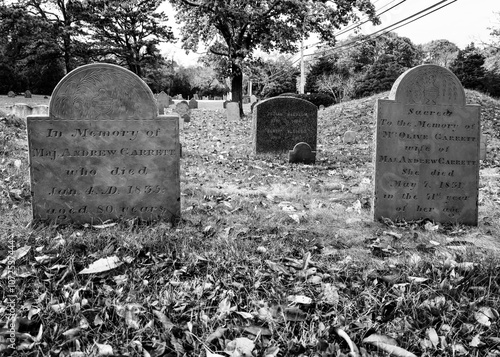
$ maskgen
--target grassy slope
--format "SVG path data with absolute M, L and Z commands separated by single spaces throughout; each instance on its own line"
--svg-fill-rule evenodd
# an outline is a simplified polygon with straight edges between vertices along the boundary
M 142 227 L 127 221 L 106 229 L 54 228 L 30 228 L 29 186 L 25 129 L 0 124 L 0 215 L 0 260 L 6 255 L 10 238 L 19 246 L 32 247 L 17 263 L 17 310 L 21 319 L 18 341 L 26 347 L 25 355 L 47 354 L 49 350 L 58 355 L 77 350 L 97 354 L 99 344 L 111 346 L 115 354 L 144 355 L 143 349 L 155 356 L 204 356 L 206 350 L 221 353 L 235 343 L 254 341 L 256 355 L 272 355 L 279 348 L 278 356 L 328 356 L 348 352 L 347 343 L 329 327 L 339 326 L 371 357 L 381 353 L 361 340 L 374 332 L 393 337 L 399 346 L 418 355 L 457 356 L 462 350 L 478 356 L 496 356 L 500 324 L 491 309 L 499 305 L 500 282 L 498 257 L 500 230 L 498 151 L 500 102 L 467 90 L 468 102 L 483 103 L 483 125 L 491 139 L 487 159 L 481 170 L 479 227 L 417 225 L 387 226 L 371 220 L 370 211 L 372 164 L 373 103 L 377 96 L 349 102 L 319 112 L 317 166 L 289 165 L 285 156 L 252 157 L 249 117 L 237 124 L 227 122 L 222 112 L 197 110 L 184 130 L 181 181 L 183 219 L 176 228 L 161 223 Z M 97 259 L 116 255 L 125 261 L 120 267 L 97 275 L 78 275 L 79 271 Z M 342 134 L 348 129 L 360 132 L 361 140 L 355 145 L 342 144 Z M 6 314 L 4 297 L 0 310 L 0 320 Z M 493 317 L 489 327 L 482 317 L 486 313 Z M 41 339 L 30 343 L 41 330 Z

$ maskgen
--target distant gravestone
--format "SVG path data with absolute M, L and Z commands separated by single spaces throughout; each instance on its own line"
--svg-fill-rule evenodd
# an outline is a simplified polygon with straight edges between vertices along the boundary
M 253 113 L 253 149 L 254 153 L 274 152 L 287 152 L 292 149 L 296 143 L 305 142 L 311 147 L 312 151 L 316 151 L 317 137 L 317 107 L 309 101 L 292 97 L 280 96 L 261 101 L 255 105 Z
M 190 100 L 188 104 L 190 110 L 191 109 L 197 109 L 198 107 L 198 101 L 194 98 Z
M 235 102 L 228 102 L 226 108 L 227 121 L 235 121 L 240 119 L 240 112 L 239 103 Z
M 157 105 L 159 114 L 162 115 L 165 113 L 165 109 L 168 108 L 171 103 L 171 98 L 163 91 L 159 93 L 157 97 Z
M 357 133 L 349 130 L 344 133 L 343 140 L 344 144 L 352 144 L 356 142 L 357 138 Z
M 480 137 L 480 160 L 486 160 L 487 142 L 487 136 L 483 134 L 481 134 Z
M 182 118 L 184 122 L 190 122 L 190 109 L 188 103 L 188 102 L 183 100 L 183 101 L 180 102 L 176 104 L 176 106 L 175 111 L 179 114 L 180 118 Z
M 193 96 L 193 99 L 198 100 L 199 100 L 199 95 L 195 93 Z
M 223 102 L 223 109 L 226 109 L 227 108 L 227 104 L 230 102 L 228 101 L 227 100 Z
M 32 98 L 32 93 L 28 90 L 26 90 L 24 94 L 24 97 L 27 98 Z
M 316 157 L 316 151 L 312 151 L 310 145 L 304 142 L 302 142 L 295 145 L 292 151 L 289 151 L 289 163 L 295 163 L 314 164 Z
M 388 99 L 378 99 L 375 110 L 376 120 L 375 153 L 374 160 L 375 166 L 374 216 L 376 220 L 383 218 L 408 221 L 427 219 L 442 223 L 458 223 L 477 226 L 478 213 L 480 109 L 480 105 L 466 105 L 464 90 L 456 76 L 446 68 L 434 65 L 421 65 L 408 70 L 397 79 L 393 86 Z
M 11 91 L 8 92 L 8 97 L 12 98 L 16 97 L 16 96 L 15 92 Z
M 27 121 L 33 213 L 34 221 L 61 224 L 98 224 L 111 219 L 139 219 L 145 221 L 160 220 L 175 221 L 180 215 L 179 150 L 178 116 L 158 115 L 156 104 L 151 90 L 140 78 L 130 71 L 118 66 L 100 63 L 82 66 L 67 74 L 55 88 L 50 100 L 48 116 L 29 116 Z

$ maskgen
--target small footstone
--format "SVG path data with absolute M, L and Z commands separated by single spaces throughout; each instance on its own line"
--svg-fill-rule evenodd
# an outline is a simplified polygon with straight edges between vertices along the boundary
M 316 151 L 312 151 L 310 145 L 304 142 L 300 142 L 293 147 L 295 148 L 291 151 L 289 151 L 289 163 L 295 163 L 314 164 L 316 157 Z

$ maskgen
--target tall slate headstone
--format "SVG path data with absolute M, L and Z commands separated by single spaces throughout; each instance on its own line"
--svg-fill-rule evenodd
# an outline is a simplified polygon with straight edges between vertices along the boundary
M 77 68 L 65 76 L 54 89 L 49 105 L 49 115 L 29 116 L 27 120 L 32 194 L 33 217 L 35 221 L 60 224 L 97 224 L 112 219 L 139 219 L 145 221 L 160 220 L 175 221 L 180 215 L 179 150 L 178 116 L 158 115 L 155 99 L 149 87 L 135 74 L 121 67 L 109 64 L 91 64 Z
M 157 103 L 158 111 L 160 115 L 164 114 L 165 110 L 165 109 L 169 107 L 171 103 L 171 98 L 163 91 L 161 91 L 158 95 L 156 101 L 157 99 Z
M 434 65 L 421 65 L 408 70 L 397 79 L 393 86 L 388 99 L 378 99 L 375 110 L 376 120 L 375 150 L 374 161 L 375 167 L 373 216 L 377 220 L 384 217 L 394 220 L 412 221 L 422 219 L 428 219 L 442 223 L 458 223 L 477 226 L 478 212 L 480 114 L 480 105 L 466 105 L 464 90 L 456 76 L 446 68 Z
M 255 153 L 276 152 L 287 152 L 295 147 L 295 145 L 301 142 L 305 142 L 310 146 L 312 151 L 316 151 L 317 139 L 317 107 L 310 102 L 302 99 L 291 97 L 281 96 L 261 101 L 254 106 L 253 113 L 253 150 Z
M 191 99 L 188 103 L 189 109 L 197 109 L 198 107 L 198 102 L 195 98 Z

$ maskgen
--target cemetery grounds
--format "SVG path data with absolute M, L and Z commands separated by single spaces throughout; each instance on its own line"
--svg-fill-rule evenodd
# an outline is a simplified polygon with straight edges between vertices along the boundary
M 286 155 L 251 155 L 251 115 L 238 122 L 227 122 L 224 111 L 194 109 L 181 134 L 181 200 L 182 218 L 176 227 L 164 222 L 146 225 L 133 221 L 115 222 L 83 227 L 32 226 L 26 129 L 22 121 L 9 118 L 0 120 L 0 355 L 30 356 L 366 356 L 500 356 L 500 170 L 500 102 L 473 91 L 466 91 L 468 103 L 481 103 L 482 130 L 488 137 L 487 159 L 481 163 L 479 195 L 479 226 L 439 225 L 432 222 L 374 222 L 371 215 L 373 134 L 374 129 L 373 106 L 381 95 L 344 103 L 319 111 L 317 165 L 288 165 Z M 356 144 L 344 144 L 341 137 L 348 129 L 360 133 Z M 14 310 L 15 351 L 11 348 L 9 319 Z M 33 96 L 37 104 L 48 104 L 48 100 Z M 15 260 L 14 269 L 9 273 L 9 257 Z M 2 97 L 0 108 L 14 99 Z

